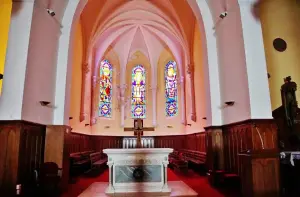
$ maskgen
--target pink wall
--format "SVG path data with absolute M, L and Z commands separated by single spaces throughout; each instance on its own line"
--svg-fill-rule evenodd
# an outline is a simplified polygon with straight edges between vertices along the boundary
M 54 103 L 55 81 L 56 69 L 54 69 L 56 65 L 58 41 L 60 34 L 60 26 L 41 6 L 36 4 L 34 8 L 29 47 L 29 52 L 27 62 L 26 76 L 25 83 L 22 113 L 22 119 L 25 120 L 43 124 L 52 124 Z M 45 107 L 40 105 L 39 101 L 49 101 L 51 102 L 50 106 Z
M 234 12 L 230 12 L 227 17 L 222 20 L 220 19 L 217 23 L 215 29 L 217 37 L 217 43 L 219 60 L 220 78 L 221 100 L 221 104 L 220 108 L 222 111 L 223 120 L 223 124 L 227 124 L 229 123 L 236 122 L 250 118 L 250 106 L 249 95 L 246 66 L 245 55 L 244 43 L 241 24 L 240 15 L 238 7 Z M 227 106 L 223 103 L 227 101 L 235 101 L 234 106 Z

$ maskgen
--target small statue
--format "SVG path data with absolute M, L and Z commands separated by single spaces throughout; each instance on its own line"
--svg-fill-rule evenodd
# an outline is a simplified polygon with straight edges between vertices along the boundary
M 298 108 L 298 104 L 296 99 L 296 95 L 295 93 L 297 89 L 297 85 L 296 83 L 291 81 L 291 77 L 289 76 L 285 78 L 284 79 L 284 83 L 281 87 L 282 106 L 284 107 L 287 124 L 288 126 L 292 128 L 295 123 L 295 121 L 297 114 Z

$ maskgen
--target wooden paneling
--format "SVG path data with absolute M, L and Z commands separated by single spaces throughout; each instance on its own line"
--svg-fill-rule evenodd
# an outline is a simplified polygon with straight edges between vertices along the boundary
M 164 136 L 156 136 L 154 137 L 155 141 L 155 148 L 165 148 L 182 149 L 186 149 L 198 151 L 202 152 L 206 152 L 206 139 L 205 132 L 200 132 L 202 133 L 198 133 L 186 135 Z
M 92 139 L 93 146 L 93 150 L 97 151 L 102 152 L 103 149 L 112 148 L 122 148 L 122 137 L 114 136 L 93 136 Z
M 66 137 L 66 141 L 65 143 L 67 150 L 67 152 L 72 153 L 77 152 L 81 152 L 86 151 L 93 150 L 92 136 L 83 134 L 75 133 L 71 133 Z
M 223 148 L 224 154 L 225 170 L 233 173 L 240 174 L 241 166 L 239 159 L 238 154 L 249 150 L 254 151 L 262 150 L 277 149 L 277 129 L 275 124 L 273 120 L 250 120 L 225 126 L 223 126 L 223 136 L 224 150 Z
M 206 137 L 205 132 L 201 132 L 201 133 L 190 134 L 185 136 L 185 149 L 193 150 L 202 152 L 206 152 Z
M 241 167 L 241 173 L 240 173 L 242 185 L 242 192 L 244 197 L 278 197 L 280 188 L 279 183 L 279 162 L 278 153 L 271 151 L 261 151 L 257 152 L 253 152 L 242 154 L 240 155 Z
M 39 170 L 40 166 L 43 162 L 44 158 L 45 128 L 45 126 L 30 123 L 23 121 L 4 121 L 0 123 L 0 187 L 0 191 L 9 195 L 15 191 L 16 184 L 22 184 L 25 191 L 33 184 L 34 180 L 34 170 Z
M 116 136 L 94 136 L 76 133 L 70 133 L 65 136 L 65 146 L 66 152 L 71 153 L 89 151 L 91 150 L 96 151 L 100 151 L 100 153 L 103 149 L 112 148 L 122 148 L 122 137 Z

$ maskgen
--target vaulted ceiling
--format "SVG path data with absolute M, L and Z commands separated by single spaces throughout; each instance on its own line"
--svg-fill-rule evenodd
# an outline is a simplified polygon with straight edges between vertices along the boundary
M 126 0 L 90 0 L 83 11 L 80 18 L 81 22 L 84 40 L 84 48 L 86 61 L 94 50 L 96 55 L 94 64 L 98 64 L 107 49 L 112 47 L 118 55 L 121 66 L 125 66 L 128 60 L 134 52 L 139 51 L 143 52 L 150 62 L 154 69 L 160 54 L 166 47 L 170 49 L 179 65 L 188 64 L 191 57 L 190 57 L 196 20 L 190 7 L 186 1 L 180 0 L 167 1 L 157 0 L 145 1 L 147 0 L 134 0 L 130 1 Z

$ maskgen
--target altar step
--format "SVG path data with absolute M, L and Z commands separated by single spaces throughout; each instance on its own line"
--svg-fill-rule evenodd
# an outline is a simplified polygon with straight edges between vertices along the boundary
M 172 190 L 170 195 L 155 194 L 147 193 L 128 193 L 116 194 L 112 196 L 114 197 L 197 197 L 198 195 L 196 192 L 183 182 L 181 181 L 169 181 L 168 184 L 169 188 Z M 84 191 L 84 192 L 79 195 L 79 197 L 107 197 L 111 196 L 105 194 L 105 189 L 107 188 L 108 184 L 107 182 L 96 182 L 92 184 Z

